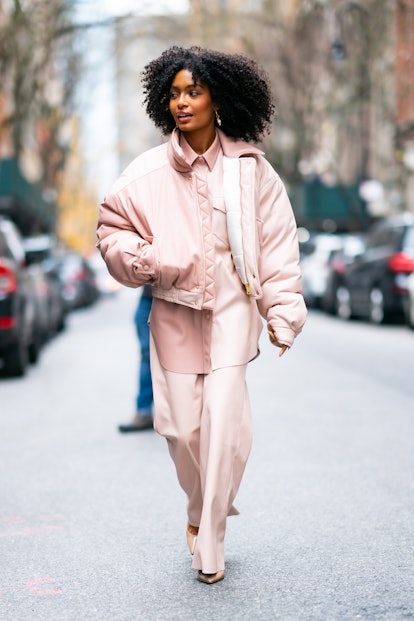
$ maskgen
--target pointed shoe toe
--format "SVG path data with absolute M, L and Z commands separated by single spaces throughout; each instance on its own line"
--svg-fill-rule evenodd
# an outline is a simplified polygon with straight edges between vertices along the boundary
M 199 570 L 198 573 L 198 580 L 206 584 L 213 584 L 220 581 L 224 579 L 225 575 L 225 570 L 220 570 L 217 572 L 213 574 L 206 574 Z
M 195 546 L 197 541 L 197 537 L 199 528 L 192 525 L 188 522 L 187 524 L 186 531 L 186 535 L 188 548 L 192 556 L 194 554 Z

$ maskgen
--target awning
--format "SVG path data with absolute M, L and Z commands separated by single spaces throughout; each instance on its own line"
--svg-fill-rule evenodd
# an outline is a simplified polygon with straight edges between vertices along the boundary
M 38 186 L 29 182 L 20 171 L 16 158 L 0 160 L 0 214 L 4 215 L 13 220 L 24 236 L 36 233 L 54 231 L 56 220 L 56 213 L 55 206 L 44 199 Z

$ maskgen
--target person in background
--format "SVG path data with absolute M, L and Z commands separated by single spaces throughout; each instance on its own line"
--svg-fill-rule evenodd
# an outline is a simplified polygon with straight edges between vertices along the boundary
M 186 539 L 199 582 L 213 584 L 225 577 L 224 543 L 227 517 L 239 513 L 233 503 L 239 488 L 252 443 L 252 424 L 246 380 L 247 364 L 259 355 L 259 338 L 265 319 L 270 340 L 282 355 L 292 346 L 306 319 L 306 308 L 301 291 L 297 226 L 284 184 L 259 148 L 253 145 L 270 129 L 274 108 L 267 74 L 251 58 L 197 47 L 171 47 L 146 65 L 142 74 L 147 115 L 169 140 L 137 157 L 123 172 L 101 204 L 97 231 L 99 248 L 112 276 L 128 287 L 152 284 L 153 300 L 150 318 L 151 367 L 154 390 L 154 429 L 165 438 L 176 469 L 178 480 L 187 497 Z
M 140 355 L 138 385 L 138 392 L 136 398 L 136 412 L 131 422 L 119 425 L 118 428 L 121 433 L 135 432 L 153 428 L 153 418 L 152 414 L 153 406 L 153 393 L 150 364 L 150 332 L 148 322 L 152 300 L 152 290 L 151 286 L 147 284 L 143 288 L 136 311 L 134 315 L 134 321 L 140 346 Z

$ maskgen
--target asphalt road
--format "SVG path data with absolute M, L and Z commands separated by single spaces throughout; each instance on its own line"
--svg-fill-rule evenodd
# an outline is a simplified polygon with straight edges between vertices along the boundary
M 281 360 L 264 338 L 261 357 L 249 366 L 249 381 L 255 428 L 253 449 L 236 503 L 242 515 L 229 519 L 226 541 L 226 579 L 212 587 L 198 583 L 185 543 L 185 504 L 164 440 L 152 431 L 121 436 L 116 424 L 133 416 L 138 352 L 132 317 L 137 293 L 125 290 L 115 297 L 71 316 L 69 329 L 47 346 L 38 365 L 23 380 L 0 380 L 0 620 L 5 621 L 275 621 L 396 621 L 414 618 L 414 333 L 401 326 L 378 327 L 356 322 L 344 323 L 314 311 L 292 350 Z

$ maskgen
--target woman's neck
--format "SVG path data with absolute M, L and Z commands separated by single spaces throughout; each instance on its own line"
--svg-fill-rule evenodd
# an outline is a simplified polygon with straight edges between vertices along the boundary
M 203 134 L 195 132 L 182 132 L 183 135 L 188 143 L 195 153 L 199 155 L 203 154 L 210 148 L 213 143 L 216 135 L 215 130 L 207 135 L 204 131 Z

